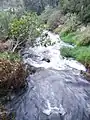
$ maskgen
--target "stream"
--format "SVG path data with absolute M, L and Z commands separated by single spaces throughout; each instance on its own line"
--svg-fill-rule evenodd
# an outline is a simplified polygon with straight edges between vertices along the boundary
M 83 78 L 80 74 L 80 70 L 81 70 L 85 71 L 85 67 L 83 65 L 76 61 L 72 59 L 68 59 L 64 58 L 60 55 L 60 48 L 63 46 L 67 46 L 74 47 L 72 46 L 62 42 L 59 37 L 59 36 L 47 31 L 44 31 L 46 32 L 42 34 L 48 33 L 48 36 L 51 41 L 50 42 L 50 46 L 49 44 L 46 48 L 46 45 L 41 45 L 41 43 L 40 38 L 37 38 L 36 42 L 37 46 L 33 47 L 25 48 L 23 55 L 23 59 L 24 63 L 28 65 L 33 66 L 36 70 L 35 74 L 29 75 L 27 79 L 28 83 L 28 87 L 26 91 L 22 94 L 16 96 L 8 105 L 8 106 L 11 110 L 15 112 L 15 120 L 90 120 L 90 83 Z

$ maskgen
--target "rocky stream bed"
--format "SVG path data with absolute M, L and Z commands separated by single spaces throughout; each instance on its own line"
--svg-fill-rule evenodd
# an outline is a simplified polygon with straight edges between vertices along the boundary
M 37 39 L 38 46 L 26 48 L 22 54 L 24 63 L 28 66 L 27 67 L 28 71 L 32 68 L 34 74 L 27 76 L 28 86 L 26 90 L 16 95 L 11 101 L 7 103 L 6 107 L 13 112 L 14 112 L 15 116 L 15 120 L 90 120 L 90 83 L 81 75 L 80 74 L 80 70 L 81 70 L 85 71 L 85 67 L 83 65 L 72 59 L 68 59 L 64 58 L 60 55 L 60 47 L 64 46 L 68 46 L 68 45 L 64 43 L 60 40 L 59 36 L 54 34 L 48 31 L 48 35 L 51 40 L 51 41 L 50 45 L 46 46 L 42 46 L 42 45 L 38 43 L 40 42 L 40 38 Z M 52 46 L 51 43 L 55 43 Z M 69 46 L 71 47 L 73 47 L 74 46 Z

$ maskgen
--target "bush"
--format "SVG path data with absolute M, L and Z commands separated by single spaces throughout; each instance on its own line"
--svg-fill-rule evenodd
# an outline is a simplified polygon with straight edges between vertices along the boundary
M 75 32 L 77 29 L 78 25 L 82 24 L 80 23 L 82 22 L 78 21 L 78 19 L 76 15 L 77 14 L 72 14 L 68 13 L 65 17 L 66 17 L 66 20 L 63 26 L 62 25 L 61 34 L 63 34 L 65 36 L 72 32 Z
M 37 36 L 38 38 L 38 34 L 39 36 L 42 31 L 43 29 L 44 24 L 43 26 L 42 20 L 41 22 L 40 20 L 36 13 L 30 12 L 31 13 L 24 12 L 18 16 L 16 12 L 6 11 L 4 12 L 0 12 L 0 35 L 1 39 L 0 37 L 1 41 L 3 39 L 5 40 L 7 38 L 11 38 L 13 41 L 13 48 L 12 52 L 13 51 L 17 50 L 15 49 L 21 46 L 28 40 L 31 42 L 33 42 L 33 39 L 34 41 Z
M 21 60 L 20 56 L 16 53 L 5 52 L 1 52 L 3 53 L 0 53 L 0 59 L 8 60 L 13 61 L 20 61 Z
M 70 33 L 68 33 L 68 35 L 63 34 L 61 35 L 61 39 L 65 42 L 71 44 L 75 44 L 76 40 L 76 33 L 74 32 Z
M 33 12 L 29 13 L 26 13 L 22 16 L 19 18 L 14 18 L 10 23 L 9 29 L 9 33 L 10 39 L 11 37 L 14 41 L 14 46 L 12 51 L 14 52 L 16 49 L 21 49 L 21 46 L 24 46 L 27 40 L 31 43 L 33 44 L 35 39 L 40 35 L 43 30 L 44 26 L 43 24 L 39 19 L 39 18 L 36 13 L 32 13 Z
M 86 23 L 86 25 L 89 21 L 90 23 L 90 11 L 89 13 L 90 9 L 90 0 L 61 0 L 61 5 L 63 6 L 61 6 L 65 14 L 69 12 L 74 13 L 76 13 L 82 22 Z
M 49 18 L 56 9 L 51 7 L 47 6 L 40 16 L 39 16 L 42 21 L 44 21 L 44 23 L 48 23 L 47 22 Z
M 7 11 L 3 12 L 5 11 L 1 12 L 0 13 L 0 39 L 5 39 L 8 35 L 9 28 L 9 24 L 11 21 L 15 16 L 9 12 Z
M 72 57 L 72 53 L 71 52 L 72 48 L 67 47 L 69 48 L 66 47 L 64 47 L 60 49 L 61 55 L 64 57 L 68 57 L 66 58 Z
M 60 10 L 55 10 L 50 16 L 48 19 L 47 23 L 50 29 L 51 28 L 53 30 L 59 26 L 60 24 L 64 24 L 64 18 Z
M 86 64 L 90 64 L 90 46 L 88 47 L 80 47 L 70 48 L 66 47 L 68 48 L 64 47 L 66 48 L 61 48 L 61 52 L 62 56 L 67 57 L 71 57 L 77 60 L 83 64 L 85 65 Z
M 79 46 L 89 46 L 90 44 L 90 27 L 88 26 L 84 29 L 86 30 L 79 31 L 77 36 L 76 39 L 77 39 L 76 44 Z
M 28 40 L 27 39 L 31 40 L 36 38 L 40 33 L 40 31 L 41 31 L 43 26 L 42 25 L 39 20 L 37 15 L 34 13 L 26 13 L 26 14 L 22 16 L 18 19 L 18 18 L 13 19 L 11 23 L 10 24 L 10 29 L 9 27 L 10 32 L 9 30 L 9 36 L 10 34 L 12 38 L 13 37 L 19 40 L 26 40 L 24 39 Z

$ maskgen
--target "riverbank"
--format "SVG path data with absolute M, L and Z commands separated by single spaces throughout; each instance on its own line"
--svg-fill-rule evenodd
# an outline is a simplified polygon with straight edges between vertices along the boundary
M 11 120 L 10 117 L 11 114 L 9 110 L 4 107 L 4 104 L 8 103 L 7 102 L 12 100 L 13 99 L 12 95 L 14 95 L 18 92 L 19 92 L 26 87 L 26 74 L 25 67 L 21 61 L 19 55 L 16 53 L 0 52 L 0 119 L 3 120 Z
M 61 52 L 62 56 L 69 58 L 73 58 L 78 61 L 82 63 L 84 65 L 85 65 L 86 68 L 89 73 L 90 71 L 90 33 L 89 35 L 90 31 L 90 25 L 88 25 L 86 26 L 79 21 L 77 19 L 76 15 L 71 15 L 68 17 L 67 18 L 64 24 L 63 25 L 59 25 L 59 27 L 55 29 L 54 28 L 54 32 L 59 34 L 62 41 L 63 40 L 65 42 L 70 44 L 74 46 L 74 48 L 65 47 L 61 48 Z
M 86 73 L 90 73 L 90 26 L 88 22 L 88 24 L 84 24 L 74 12 L 74 14 L 72 13 L 63 14 L 63 12 L 58 9 L 53 9 L 52 13 L 50 9 L 49 9 L 45 11 L 41 16 L 44 21 L 44 18 L 47 22 L 47 25 L 49 29 L 60 36 L 61 40 L 72 45 L 74 47 L 72 48 L 64 46 L 61 49 L 60 47 L 60 52 L 63 57 L 69 58 L 73 58 L 73 59 L 78 61 L 83 64 L 86 68 Z M 49 17 L 46 17 L 47 16 Z
M 69 12 L 66 14 L 63 13 L 62 10 L 58 9 L 54 9 L 53 8 L 52 13 L 50 8 L 49 8 L 47 9 L 46 9 L 44 13 L 41 16 L 42 19 L 47 21 L 47 25 L 50 30 L 58 34 L 59 34 L 60 37 L 63 41 L 72 45 L 75 46 L 73 49 L 67 48 L 65 47 L 61 49 L 61 54 L 65 57 L 71 57 L 80 62 L 84 65 L 87 66 L 87 63 L 89 68 L 90 64 L 90 53 L 89 55 L 90 51 L 90 27 L 89 23 L 85 24 L 80 20 L 76 13 L 72 14 L 74 13 L 69 13 Z

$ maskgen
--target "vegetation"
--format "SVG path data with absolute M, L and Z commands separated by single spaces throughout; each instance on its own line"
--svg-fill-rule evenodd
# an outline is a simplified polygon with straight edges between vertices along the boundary
M 45 10 L 41 16 L 42 16 L 42 19 L 47 21 L 48 28 L 56 33 L 58 33 L 63 41 L 73 45 L 76 47 L 72 48 L 65 48 L 67 47 L 61 48 L 61 54 L 66 57 L 71 57 L 79 61 L 85 65 L 88 64 L 89 67 L 90 65 L 90 11 L 90 1 L 88 0 L 60 0 L 60 3 L 57 8 L 52 8 L 51 10 L 50 6 L 47 10 L 46 8 Z
M 17 12 L 9 10 L 7 11 L 0 11 L 0 104 L 4 99 L 4 101 L 9 100 L 11 100 L 11 97 L 10 97 L 13 92 L 15 93 L 20 91 L 21 89 L 26 87 L 27 85 L 26 79 L 27 73 L 25 65 L 22 63 L 21 58 L 19 54 L 19 50 L 20 50 L 25 46 L 26 42 L 31 43 L 33 44 L 35 39 L 39 36 L 42 31 L 44 27 L 43 23 L 40 20 L 36 13 L 30 12 L 25 12 L 19 13 L 17 10 Z M 9 119 L 7 114 L 5 113 L 8 113 L 6 109 L 6 112 L 0 108 L 0 119 L 5 120 Z M 6 114 L 3 114 L 4 113 Z
M 90 51 L 90 36 L 89 32 L 90 34 L 90 29 L 89 25 L 86 27 L 78 21 L 76 20 L 77 18 L 78 17 L 74 18 L 74 22 L 73 20 L 72 22 L 67 20 L 65 24 L 64 22 L 64 24 L 59 32 L 60 32 L 61 39 L 65 42 L 69 43 L 76 46 L 76 47 L 72 49 L 70 48 L 62 48 L 61 50 L 61 54 L 66 57 L 71 57 L 79 61 L 84 64 L 84 65 L 88 63 L 89 65 L 90 63 L 90 53 L 89 55 Z M 71 18 L 68 19 L 72 19 L 72 15 Z M 71 26 L 71 28 L 69 27 Z M 76 21 L 78 22 L 75 22 Z M 70 23 L 70 26 L 69 25 Z M 72 29 L 73 28 L 75 29 Z
M 18 61 L 18 62 L 22 59 L 20 57 L 17 53 L 5 52 L 1 52 L 0 55 L 0 59 L 9 60 L 15 62 L 13 61 Z
M 35 38 L 40 34 L 43 29 L 43 25 L 41 21 L 40 23 L 39 17 L 36 15 L 37 14 L 32 12 L 28 13 L 25 12 L 23 15 L 19 16 L 15 13 L 10 12 L 12 11 L 7 11 L 5 12 L 0 12 L 0 29 L 1 27 L 0 32 L 0 39 L 5 41 L 7 38 L 12 39 L 12 50 L 13 52 L 17 49 L 19 48 L 19 50 L 21 46 L 25 45 L 25 43 L 28 39 L 29 41 L 30 42 L 34 42 Z
M 65 47 L 61 48 L 61 52 L 64 57 L 69 57 L 67 58 L 71 57 L 77 60 L 85 65 L 88 64 L 90 64 L 90 47 L 88 47 L 82 46 L 84 47 L 79 47 L 71 48 Z
M 60 5 L 63 10 L 64 14 L 68 13 L 68 12 L 72 13 L 76 13 L 80 20 L 86 24 L 89 22 L 90 22 L 90 11 L 89 13 L 90 9 L 90 1 L 88 0 L 60 0 L 61 5 L 60 3 Z
M 90 66 L 90 0 L 32 0 L 25 0 L 25 7 L 23 2 L 22 3 L 18 2 L 18 4 L 14 3 L 14 7 L 13 9 L 11 4 L 11 9 L 6 11 L 0 11 L 0 92 L 0 96 L 5 95 L 10 91 L 15 90 L 15 91 L 25 86 L 26 85 L 25 76 L 26 78 L 26 73 L 25 68 L 22 62 L 21 61 L 20 55 L 18 54 L 21 49 L 25 47 L 26 42 L 27 42 L 33 45 L 33 44 L 35 40 L 41 33 L 47 25 L 48 29 L 58 33 L 63 41 L 73 45 L 74 47 L 75 48 L 71 48 L 65 47 L 61 48 L 61 54 L 65 57 L 71 57 L 79 61 L 85 65 L 86 65 Z M 42 42 L 42 45 L 46 46 L 54 44 L 55 43 L 51 43 L 50 39 L 48 39 L 48 43 L 46 38 L 45 37 L 46 41 Z M 33 10 L 29 12 L 27 12 L 31 9 Z M 26 8 L 27 11 L 25 11 L 24 7 Z M 37 13 L 33 12 L 32 11 L 37 11 L 35 12 Z M 22 8 L 19 7 L 21 6 Z
M 46 6 L 50 6 L 54 8 L 54 7 L 58 6 L 59 2 L 59 0 L 32 0 L 34 1 L 30 0 L 24 0 L 24 2 L 26 10 L 30 11 L 31 10 L 36 12 L 40 15 L 43 10 L 44 10 Z

